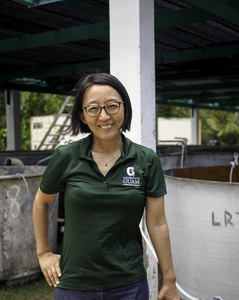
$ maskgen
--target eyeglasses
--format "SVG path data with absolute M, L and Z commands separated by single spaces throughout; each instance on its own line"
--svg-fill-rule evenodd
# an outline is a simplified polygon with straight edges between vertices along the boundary
M 86 113 L 91 117 L 99 116 L 98 115 L 102 113 L 102 108 L 104 108 L 106 112 L 106 113 L 111 114 L 115 114 L 119 112 L 120 108 L 120 104 L 122 104 L 125 102 L 112 102 L 103 106 L 97 105 L 91 105 L 83 107 L 81 108 L 84 109 L 85 109 Z

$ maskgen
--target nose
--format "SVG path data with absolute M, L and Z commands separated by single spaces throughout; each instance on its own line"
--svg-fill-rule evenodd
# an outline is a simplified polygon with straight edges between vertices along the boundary
M 106 112 L 105 107 L 102 107 L 100 115 L 99 114 L 100 118 L 102 118 L 107 119 L 109 116 L 110 115 Z

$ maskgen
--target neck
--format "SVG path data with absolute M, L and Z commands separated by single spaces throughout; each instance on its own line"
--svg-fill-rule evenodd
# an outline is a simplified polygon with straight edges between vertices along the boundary
M 119 133 L 119 134 L 114 140 L 106 141 L 99 140 L 97 139 L 93 136 L 92 148 L 100 153 L 105 153 L 109 154 L 122 150 L 123 142 L 122 143 L 121 133 Z

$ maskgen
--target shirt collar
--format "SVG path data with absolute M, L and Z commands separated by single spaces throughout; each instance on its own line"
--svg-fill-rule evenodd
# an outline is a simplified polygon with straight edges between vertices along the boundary
M 79 141 L 80 142 L 79 153 L 79 158 L 83 158 L 87 159 L 91 157 L 91 153 L 92 137 L 94 135 L 90 134 L 88 136 L 84 138 Z
M 87 137 L 80 140 L 79 154 L 79 158 L 83 158 L 87 159 L 92 158 L 91 155 L 91 148 L 92 144 L 93 134 L 91 134 L 87 136 Z M 136 151 L 135 146 L 133 142 L 127 138 L 126 138 L 124 134 L 121 134 L 123 143 L 123 148 L 122 157 L 126 159 L 136 157 Z

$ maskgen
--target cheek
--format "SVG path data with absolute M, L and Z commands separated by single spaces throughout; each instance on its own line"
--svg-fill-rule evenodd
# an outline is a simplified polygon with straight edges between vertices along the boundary
M 119 121 L 121 124 L 122 125 L 124 121 L 124 116 L 125 118 L 124 113 L 125 112 L 121 112 L 119 117 Z
M 81 112 L 80 114 L 79 112 L 79 117 L 82 122 L 86 124 L 87 123 L 86 120 L 84 113 L 85 112 Z

